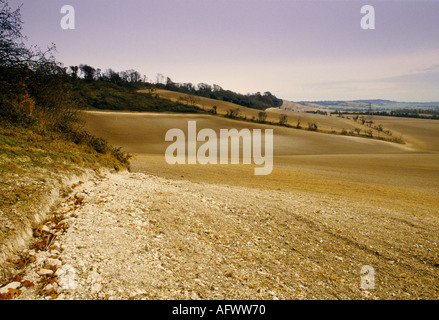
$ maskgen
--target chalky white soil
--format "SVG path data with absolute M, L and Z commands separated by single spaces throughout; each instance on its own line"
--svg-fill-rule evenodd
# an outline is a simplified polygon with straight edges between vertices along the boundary
M 62 222 L 48 222 L 40 231 L 52 235 L 46 250 L 28 249 L 24 251 L 29 261 L 20 279 L 1 288 L 0 292 L 15 292 L 14 299 L 418 299 L 439 299 L 439 268 L 437 259 L 439 226 L 436 217 L 414 217 L 400 211 L 376 207 L 366 201 L 301 192 L 269 191 L 240 187 L 172 180 L 140 173 L 109 174 L 86 182 L 74 188 L 70 198 L 62 203 L 54 212 Z M 375 278 L 374 288 L 363 289 L 361 269 L 366 265 L 373 267 Z

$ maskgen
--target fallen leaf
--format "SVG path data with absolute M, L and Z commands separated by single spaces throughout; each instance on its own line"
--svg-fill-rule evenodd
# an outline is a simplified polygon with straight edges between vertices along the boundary
M 58 293 L 55 293 L 57 292 L 53 289 L 49 294 L 50 297 L 51 295 L 51 299 L 50 300 L 56 299 L 58 297 Z
M 21 284 L 23 287 L 30 287 L 35 285 L 34 283 L 28 280 L 23 281 Z
M 12 299 L 12 295 L 9 293 L 3 293 L 5 294 L 0 294 L 0 300 L 8 300 Z
M 12 297 L 15 295 L 17 295 L 17 296 L 21 294 L 21 290 L 20 289 L 16 289 L 8 288 L 8 290 Z
M 23 278 L 23 275 L 19 275 L 17 276 L 11 280 L 14 282 L 21 282 Z
M 44 269 L 53 270 L 51 271 L 56 272 L 57 268 L 57 266 L 53 265 L 46 265 L 42 268 Z

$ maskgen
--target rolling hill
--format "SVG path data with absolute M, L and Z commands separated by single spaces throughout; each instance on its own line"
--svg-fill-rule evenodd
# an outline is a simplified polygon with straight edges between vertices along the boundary
M 337 115 L 313 113 L 316 109 L 305 105 L 284 101 L 280 108 L 269 108 L 265 110 L 267 123 L 278 124 L 282 114 L 287 116 L 287 125 L 296 128 L 300 125 L 300 129 L 308 129 L 310 124 L 316 124 L 319 132 L 333 134 L 355 135 L 366 137 L 366 132 L 371 129 L 372 137 L 384 139 L 391 141 L 400 141 L 391 134 L 386 134 L 384 131 L 378 132 L 376 128 L 354 121 L 353 118 L 335 116 Z M 201 97 L 190 97 L 186 94 L 168 90 L 158 89 L 154 91 L 159 97 L 170 100 L 174 103 L 185 101 L 191 101 L 192 104 L 207 112 L 211 112 L 215 106 L 217 115 L 226 116 L 230 110 L 239 110 L 238 119 L 257 122 L 261 110 L 254 109 L 245 107 L 224 101 Z M 145 93 L 151 92 L 147 89 L 138 91 Z M 355 128 L 360 130 L 361 134 L 355 134 Z

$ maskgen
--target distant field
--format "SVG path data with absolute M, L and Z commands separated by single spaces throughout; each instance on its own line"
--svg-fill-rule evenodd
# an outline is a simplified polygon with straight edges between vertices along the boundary
M 246 116 L 249 120 L 253 117 L 257 118 L 258 114 L 261 110 L 257 110 L 234 104 L 229 102 L 211 99 L 203 97 L 196 96 L 196 101 L 195 105 L 207 111 L 211 110 L 215 105 L 217 108 L 217 113 L 221 115 L 226 115 L 230 109 L 240 109 L 240 116 Z M 161 98 L 165 98 L 174 101 L 178 101 L 179 98 L 187 97 L 187 94 L 167 90 L 157 89 L 156 92 Z M 279 115 L 272 113 L 268 112 L 267 117 L 267 121 L 279 121 Z M 140 92 L 147 92 L 147 90 L 140 90 Z
M 273 117 L 278 118 L 280 114 L 286 114 L 289 120 L 289 124 L 296 125 L 298 120 L 300 120 L 300 123 L 303 128 L 307 128 L 308 122 L 315 122 L 318 126 L 319 130 L 321 130 L 325 132 L 329 132 L 333 130 L 339 133 L 344 129 L 348 131 L 353 131 L 356 127 L 364 131 L 370 129 L 370 127 L 364 125 L 359 122 L 355 122 L 351 119 L 343 118 L 333 115 L 331 116 L 327 116 L 319 114 L 308 113 L 303 111 L 293 111 L 280 109 L 271 108 L 267 111 L 273 114 Z M 374 136 L 377 136 L 377 134 L 374 130 Z
M 396 135 L 402 135 L 403 140 L 417 148 L 427 151 L 439 152 L 439 120 L 418 119 L 410 118 L 391 117 L 381 116 L 373 116 L 372 119 L 378 123 L 382 123 L 384 127 L 389 128 Z
M 84 116 L 86 120 L 86 129 L 99 136 L 106 138 L 113 144 L 123 146 L 124 150 L 134 154 L 133 170 L 155 174 L 178 179 L 247 186 L 268 190 L 301 190 L 332 195 L 338 197 L 361 198 L 385 206 L 400 208 L 417 215 L 438 214 L 439 172 L 439 154 L 435 152 L 436 148 L 434 133 L 439 134 L 439 126 L 433 123 L 423 131 L 423 123 L 414 123 L 407 131 L 403 131 L 403 122 L 386 122 L 390 127 L 400 131 L 412 143 L 405 145 L 361 138 L 332 135 L 239 121 L 207 115 L 197 115 L 87 112 Z M 172 128 L 180 128 L 186 132 L 188 120 L 197 120 L 197 129 L 210 128 L 216 131 L 223 128 L 274 128 L 274 170 L 269 176 L 254 176 L 252 165 L 170 165 L 165 162 L 164 153 L 170 142 L 165 142 L 165 133 Z M 421 142 L 430 136 L 433 140 Z
M 287 123 L 292 126 L 296 126 L 299 122 L 302 129 L 308 129 L 308 123 L 315 123 L 318 127 L 319 131 L 327 133 L 333 132 L 337 133 L 341 133 L 343 129 L 354 132 L 355 128 L 361 129 L 363 133 L 371 128 L 358 122 L 355 122 L 351 119 L 338 117 L 334 115 L 330 116 L 308 113 L 305 111 L 314 111 L 318 109 L 309 107 L 296 103 L 285 101 L 282 108 L 270 108 L 266 110 L 267 115 L 266 122 L 278 123 L 281 114 L 287 115 Z M 203 97 L 196 97 L 196 105 L 206 111 L 212 110 L 213 107 L 216 106 L 218 115 L 226 115 L 230 109 L 239 109 L 240 116 L 244 117 L 249 120 L 254 119 L 258 119 L 259 110 L 249 108 L 241 106 L 228 102 L 211 99 Z M 177 101 L 188 96 L 183 93 L 159 89 L 155 92 L 162 98 L 168 99 L 172 101 Z M 378 132 L 372 128 L 374 137 L 378 137 Z M 381 131 L 380 136 L 382 137 L 391 138 Z M 142 90 L 139 92 L 147 92 L 147 90 Z

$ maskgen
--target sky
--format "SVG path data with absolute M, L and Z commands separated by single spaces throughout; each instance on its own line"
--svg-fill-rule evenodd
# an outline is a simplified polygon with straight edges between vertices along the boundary
M 30 43 L 43 49 L 54 43 L 57 49 L 56 58 L 66 66 L 85 64 L 104 70 L 108 68 L 118 71 L 135 69 L 155 83 L 158 72 L 175 82 L 216 84 L 242 94 L 268 91 L 280 98 L 292 101 L 382 99 L 419 102 L 439 101 L 439 1 L 394 1 L 281 0 L 43 0 L 8 0 L 12 9 L 22 4 L 23 34 L 28 37 Z M 75 29 L 66 30 L 61 27 L 63 5 L 72 5 L 75 11 Z M 365 30 L 360 26 L 366 15 L 360 11 L 365 4 L 373 6 L 375 14 L 375 28 Z

